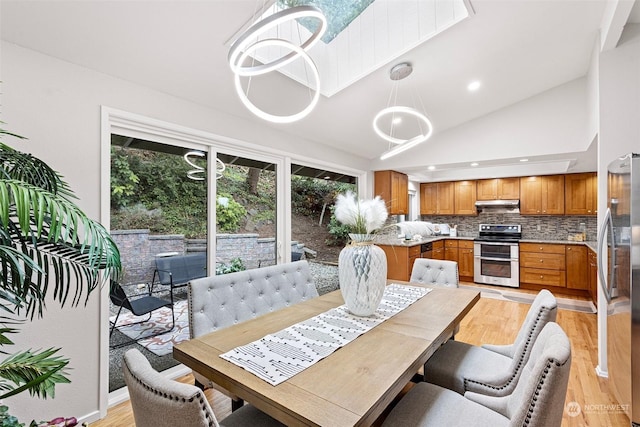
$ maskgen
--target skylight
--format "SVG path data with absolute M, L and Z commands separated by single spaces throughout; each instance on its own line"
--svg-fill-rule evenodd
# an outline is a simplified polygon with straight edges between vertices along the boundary
M 328 22 L 328 26 L 324 36 L 320 39 L 325 43 L 329 43 L 339 34 L 371 4 L 375 0 L 345 0 L 341 1 L 331 0 L 277 0 L 278 6 L 283 9 L 305 5 L 318 7 L 323 12 Z M 318 25 L 317 20 L 303 19 L 299 23 L 313 33 L 316 29 Z
M 323 37 L 324 43 L 316 43 L 308 52 L 315 63 L 320 75 L 320 94 L 330 97 L 435 36 L 470 16 L 472 11 L 466 0 L 276 0 L 256 18 L 260 20 L 292 6 L 313 5 L 321 9 L 328 21 L 329 28 Z M 312 20 L 306 23 L 293 20 L 262 33 L 260 38 L 282 38 L 299 45 L 310 37 L 317 23 Z M 277 70 L 281 73 L 315 91 L 315 82 L 310 81 L 308 68 L 303 61 L 295 61 Z M 262 63 L 270 63 L 290 53 L 287 49 L 281 48 L 256 50 L 252 55 L 253 59 Z

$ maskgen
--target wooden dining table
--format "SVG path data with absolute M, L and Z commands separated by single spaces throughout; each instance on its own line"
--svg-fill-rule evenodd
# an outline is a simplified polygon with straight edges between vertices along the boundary
M 254 341 L 341 305 L 345 303 L 339 290 L 181 343 L 174 347 L 173 358 L 209 378 L 215 383 L 289 426 L 370 426 L 407 384 L 440 345 L 450 338 L 455 328 L 480 298 L 480 293 L 470 289 L 434 287 L 432 291 L 399 313 L 370 330 L 328 356 L 277 386 L 273 386 L 251 373 L 219 356 L 237 347 Z

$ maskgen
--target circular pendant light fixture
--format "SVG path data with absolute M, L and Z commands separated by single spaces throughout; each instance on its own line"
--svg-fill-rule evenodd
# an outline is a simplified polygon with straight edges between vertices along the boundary
M 234 81 L 236 90 L 242 103 L 254 114 L 262 119 L 276 123 L 290 123 L 301 119 L 309 114 L 315 107 L 319 100 L 320 92 L 320 81 L 318 69 L 313 61 L 305 51 L 300 47 L 282 39 L 264 39 L 249 46 L 249 48 L 241 54 L 239 61 L 242 62 L 249 56 L 252 51 L 262 47 L 273 46 L 277 46 L 290 49 L 303 59 L 309 66 L 316 84 L 315 92 L 309 104 L 304 109 L 297 113 L 291 115 L 281 116 L 268 113 L 262 110 L 250 101 L 242 87 L 239 74 L 235 74 Z
M 324 34 L 327 28 L 327 21 L 321 10 L 312 6 L 299 6 L 287 9 L 276 13 L 254 24 L 250 27 L 231 45 L 228 56 L 228 61 L 233 72 L 238 75 L 245 76 L 254 76 L 264 74 L 281 68 L 295 60 L 299 55 L 298 51 L 292 50 L 290 53 L 268 63 L 249 66 L 243 66 L 242 54 L 248 50 L 251 46 L 259 40 L 259 36 L 265 33 L 269 30 L 287 22 L 299 19 L 308 18 L 318 19 L 319 25 L 313 34 L 299 46 L 302 50 L 306 51 L 312 47 Z
M 207 155 L 203 151 L 191 150 L 184 154 L 183 158 L 193 169 L 187 172 L 187 178 L 198 181 L 204 181 L 205 168 L 202 167 L 196 164 L 192 161 L 191 156 L 195 156 L 203 158 Z M 221 178 L 226 167 L 222 161 L 218 158 L 216 158 L 216 179 Z
M 316 65 L 307 52 L 324 34 L 327 28 L 327 21 L 321 10 L 313 6 L 296 6 L 273 14 L 251 25 L 231 46 L 228 56 L 229 65 L 234 73 L 234 83 L 237 94 L 245 107 L 255 115 L 265 120 L 276 123 L 290 123 L 306 117 L 315 107 L 319 101 L 320 91 L 320 76 Z M 300 112 L 289 115 L 276 115 L 268 113 L 256 106 L 249 98 L 242 86 L 240 78 L 258 76 L 277 70 L 289 64 L 299 58 L 304 61 L 315 81 L 315 91 L 308 105 Z M 281 38 L 268 38 L 260 40 L 259 37 L 282 24 L 293 21 L 294 25 L 301 25 L 294 21 L 300 19 L 317 19 L 320 23 L 313 33 L 304 41 L 300 40 L 299 44 Z M 246 60 L 259 49 L 273 46 L 288 49 L 288 53 L 268 62 L 256 64 L 254 60 L 251 65 L 245 65 Z
M 385 108 L 378 113 L 374 118 L 373 123 L 373 127 L 376 134 L 389 143 L 389 150 L 383 153 L 380 158 L 382 161 L 409 149 L 427 140 L 431 137 L 433 131 L 433 127 L 431 122 L 427 116 L 416 108 L 412 107 L 397 105 L 393 105 Z M 396 102 L 398 87 L 397 82 L 409 76 L 413 70 L 411 64 L 405 62 L 395 65 L 390 71 L 390 79 L 395 82 L 389 98 L 389 105 L 392 99 Z M 407 116 L 412 117 L 417 121 L 420 132 L 419 134 L 409 138 L 399 138 L 394 135 L 394 126 L 399 124 Z M 391 116 L 389 133 L 383 130 L 382 119 Z
M 418 142 L 425 142 L 431 135 L 432 129 L 432 125 L 429 119 L 425 115 L 414 108 L 402 106 L 391 106 L 393 107 L 388 107 L 380 111 L 375 117 L 373 123 L 374 131 L 383 139 L 394 144 L 403 144 L 410 140 L 406 139 L 395 138 L 391 133 L 385 133 L 380 127 L 380 122 L 383 117 L 390 115 L 395 119 L 399 118 L 395 114 L 409 115 L 414 117 L 425 125 L 427 129 L 427 133 L 422 135 L 417 136 L 410 139 L 412 140 L 416 138 L 423 138 Z

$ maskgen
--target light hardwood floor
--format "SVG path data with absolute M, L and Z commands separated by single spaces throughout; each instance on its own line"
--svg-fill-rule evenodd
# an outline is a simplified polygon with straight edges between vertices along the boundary
M 628 419 L 625 415 L 606 409 L 616 403 L 611 396 L 607 384 L 607 380 L 596 376 L 595 369 L 597 362 L 597 315 L 565 310 L 559 310 L 557 321 L 569 336 L 572 346 L 572 364 L 570 381 L 565 403 L 574 403 L 572 408 L 579 408 L 571 414 L 565 410 L 562 427 L 592 426 L 597 427 L 620 427 L 629 425 Z M 465 318 L 455 339 L 473 344 L 491 343 L 502 344 L 513 342 L 530 306 L 527 304 L 482 298 Z M 107 418 L 91 424 L 91 427 L 121 427 L 134 425 L 133 417 L 129 403 L 125 402 L 109 409 Z M 223 395 L 213 390 L 207 390 L 206 394 L 219 420 L 230 414 L 230 400 Z M 190 375 L 180 379 L 185 382 L 192 382 L 194 378 Z

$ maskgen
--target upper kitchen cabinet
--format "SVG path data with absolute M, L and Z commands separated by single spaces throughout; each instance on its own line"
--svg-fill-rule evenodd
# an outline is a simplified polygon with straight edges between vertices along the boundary
M 570 215 L 597 215 L 597 174 L 593 172 L 591 173 L 582 173 L 565 175 L 565 214 Z
M 420 213 L 423 215 L 453 215 L 455 212 L 454 208 L 455 204 L 455 187 L 453 182 L 440 182 L 436 183 L 420 183 Z
M 385 202 L 390 215 L 404 215 L 408 214 L 408 176 L 402 173 L 390 170 L 376 171 L 374 175 L 374 193 L 382 198 Z
M 420 215 L 435 215 L 437 212 L 437 183 L 420 183 Z
M 516 200 L 520 198 L 520 177 L 514 177 L 512 178 L 507 178 L 485 179 L 477 181 L 477 200 Z
M 454 211 L 456 215 L 476 215 L 477 212 L 475 204 L 476 200 L 476 180 L 471 181 L 457 181 L 454 183 L 455 187 L 454 207 L 455 207 Z
M 521 215 L 560 215 L 564 214 L 565 200 L 565 194 L 564 175 L 550 175 L 548 176 L 538 176 L 524 177 L 520 178 L 520 211 Z

